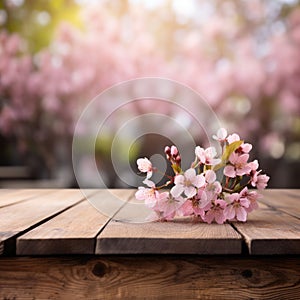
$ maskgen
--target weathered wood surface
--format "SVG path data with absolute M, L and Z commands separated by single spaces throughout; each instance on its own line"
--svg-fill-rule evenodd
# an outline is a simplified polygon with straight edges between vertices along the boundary
M 224 225 L 196 223 L 190 220 L 177 220 L 173 222 L 134 224 L 116 221 L 131 212 L 132 208 L 127 202 L 133 194 L 134 190 L 109 190 L 109 193 L 100 190 L 90 190 L 86 191 L 90 203 L 95 206 L 105 207 L 109 213 L 105 217 L 90 205 L 79 190 L 24 190 L 18 191 L 0 190 L 0 253 L 12 254 L 25 255 L 78 254 L 129 254 L 165 253 L 200 254 L 235 254 L 242 253 L 242 243 L 246 244 L 249 253 L 265 255 L 274 254 L 300 254 L 300 221 L 298 217 L 300 200 L 299 195 L 299 190 L 264 190 L 259 210 L 251 213 L 247 223 L 234 222 Z M 111 201 L 112 193 L 118 197 L 117 201 Z M 139 215 L 139 209 L 132 214 Z M 1 202 L 6 204 L 1 208 Z
M 19 202 L 13 205 L 0 208 L 0 255 L 8 248 L 7 251 L 11 253 L 14 252 L 15 244 L 14 237 L 19 234 L 27 230 L 29 230 L 37 226 L 42 222 L 52 217 L 62 211 L 83 200 L 85 198 L 79 190 L 59 190 L 48 194 L 41 192 L 39 197 L 29 198 L 28 200 Z
M 17 239 L 17 255 L 36 255 L 59 254 L 93 254 L 95 250 L 95 243 L 96 237 L 110 219 L 109 217 L 102 214 L 94 207 L 88 201 L 84 201 L 53 218 L 47 222 L 35 228 Z M 112 193 L 122 198 L 126 202 L 132 194 L 132 190 L 114 190 Z M 103 191 L 99 191 L 92 196 L 102 197 Z
M 0 256 L 0 299 L 7 299 L 251 299 L 299 299 L 300 289 L 300 257 L 292 254 L 300 254 L 298 206 L 300 201 L 298 191 L 287 191 L 282 194 L 271 190 L 265 191 L 259 209 L 251 214 L 247 223 L 234 222 L 222 225 L 197 223 L 185 220 L 177 220 L 173 222 L 134 224 L 116 221 L 110 217 L 126 216 L 123 212 L 130 211 L 131 207 L 126 204 L 133 192 L 129 190 L 115 190 L 110 192 L 120 197 L 120 201 L 114 202 L 100 191 L 87 191 L 88 202 L 79 190 L 27 191 L 0 191 L 0 203 L 6 203 L 0 210 L 0 245 L 10 257 Z M 106 205 L 111 214 L 104 216 L 89 203 L 96 205 L 100 202 Z M 241 252 L 242 240 L 248 247 L 249 254 Z M 147 253 L 176 253 L 176 255 L 145 255 Z M 107 256 L 103 253 L 117 253 L 122 255 Z M 22 255 L 53 255 L 57 255 L 38 257 Z M 290 254 L 278 257 L 269 254 Z M 216 255 L 198 256 L 191 253 Z M 126 252 L 139 255 L 125 256 Z M 18 256 L 14 255 L 15 244 Z M 63 253 L 70 256 L 56 256 Z M 86 255 L 75 256 L 74 253 Z M 90 255 L 96 253 L 102 256 Z M 259 256 L 252 254 L 264 254 Z
M 241 253 L 242 241 L 241 237 L 228 223 L 221 226 L 217 224 L 207 224 L 194 222 L 189 219 L 179 219 L 172 222 L 161 222 L 137 224 L 124 223 L 115 221 L 110 222 L 97 238 L 96 250 L 96 254 L 120 254 L 128 253 L 143 254 L 148 253 L 157 254 L 161 253 L 186 254 L 236 254 Z
M 42 189 L 29 189 L 27 190 L 0 190 L 0 208 L 6 206 L 8 206 L 23 201 L 37 197 L 40 197 L 55 191 L 56 190 Z
M 272 190 L 266 190 L 262 191 L 263 198 L 260 201 L 269 206 L 282 211 L 286 213 L 296 217 L 300 219 L 300 190 L 276 189 Z
M 294 300 L 299 299 L 300 291 L 300 266 L 298 257 L 281 257 L 199 256 L 188 255 L 184 256 L 118 256 L 92 257 L 86 256 L 74 257 L 44 257 L 40 258 L 26 257 L 0 258 L 0 299 L 141 299 L 253 299 Z
M 246 223 L 237 222 L 233 222 L 233 224 L 244 237 L 248 247 L 250 254 L 257 255 L 289 254 L 300 254 L 300 224 L 299 219 L 286 214 L 278 210 L 275 210 L 263 204 L 260 204 L 260 208 L 250 214 Z
M 214 224 L 198 224 L 188 221 L 182 221 L 178 220 L 166 223 L 155 223 L 133 224 L 111 221 L 97 238 L 96 251 L 97 254 L 117 254 L 138 253 L 142 254 L 153 253 L 213 254 L 232 254 L 241 253 L 241 247 L 242 241 L 233 228 L 228 223 L 221 226 Z M 274 207 L 270 207 L 263 204 L 260 205 L 260 209 L 250 214 L 247 223 L 232 222 L 232 224 L 244 238 L 250 254 L 262 255 L 275 254 L 300 254 L 300 223 L 298 219 L 279 210 L 276 210 L 278 205 L 278 200 L 274 200 Z M 282 199 L 283 196 L 271 190 L 264 193 L 263 201 L 270 201 L 270 206 L 272 199 Z M 293 202 L 289 202 L 284 206 L 291 211 L 300 201 L 294 197 Z

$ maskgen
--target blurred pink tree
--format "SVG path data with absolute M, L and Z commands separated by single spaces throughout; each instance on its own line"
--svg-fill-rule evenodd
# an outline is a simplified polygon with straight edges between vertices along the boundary
M 124 1 L 122 5 L 114 6 L 108 3 L 85 8 L 82 15 L 82 29 L 63 22 L 48 47 L 33 54 L 26 50 L 26 42 L 20 36 L 2 31 L 0 37 L 0 98 L 1 102 L 0 121 L 0 133 L 5 136 L 14 136 L 18 142 L 18 149 L 23 153 L 31 152 L 39 156 L 49 170 L 54 169 L 59 157 L 70 157 L 70 145 L 75 121 L 80 111 L 88 101 L 106 88 L 121 81 L 143 76 L 154 76 L 167 77 L 186 84 L 202 94 L 230 130 L 236 131 L 258 145 L 261 153 L 269 153 L 274 159 L 286 155 L 299 160 L 300 146 L 299 140 L 300 132 L 300 87 L 298 83 L 300 79 L 300 11 L 295 2 L 290 6 L 276 5 L 270 1 L 215 1 L 209 2 L 193 2 L 192 10 L 186 13 L 179 1 L 164 1 L 156 6 L 146 8 L 143 1 Z M 68 149 L 66 156 L 59 155 Z M 143 106 L 132 109 L 143 110 Z M 104 110 L 109 103 L 103 103 Z

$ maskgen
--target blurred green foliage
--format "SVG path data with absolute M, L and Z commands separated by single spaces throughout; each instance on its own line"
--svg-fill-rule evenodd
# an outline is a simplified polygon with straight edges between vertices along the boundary
M 35 53 L 47 46 L 50 42 L 54 34 L 58 24 L 63 21 L 73 24 L 74 26 L 81 27 L 81 23 L 79 15 L 80 9 L 80 5 L 73 0 L 5 0 L 0 2 L 0 9 L 3 21 L 0 26 L 0 29 L 5 29 L 9 32 L 18 32 L 27 42 L 28 52 Z

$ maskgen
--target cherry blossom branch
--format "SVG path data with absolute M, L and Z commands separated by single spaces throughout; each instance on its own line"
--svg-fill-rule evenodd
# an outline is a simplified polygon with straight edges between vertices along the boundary
M 136 198 L 140 200 L 144 200 L 146 205 L 153 210 L 155 220 L 171 220 L 177 216 L 189 216 L 208 223 L 214 221 L 219 224 L 222 224 L 228 220 L 236 220 L 246 222 L 248 213 L 258 207 L 257 203 L 258 193 L 254 191 L 249 191 L 247 187 L 250 183 L 254 187 L 261 189 L 266 187 L 269 177 L 258 171 L 258 164 L 257 160 L 248 162 L 251 145 L 241 141 L 238 135 L 234 134 L 227 136 L 227 131 L 224 129 L 220 129 L 215 137 L 222 144 L 222 153 L 220 158 L 217 157 L 217 153 L 215 148 L 211 147 L 204 149 L 199 146 L 195 147 L 195 158 L 188 170 L 183 171 L 181 168 L 181 156 L 178 150 L 175 146 L 165 148 L 166 158 L 170 162 L 175 175 L 173 176 L 168 175 L 153 167 L 151 162 L 146 158 L 137 160 L 138 168 L 141 172 L 148 173 L 144 182 L 149 188 L 140 187 L 136 193 Z M 153 172 L 158 172 L 164 175 L 169 181 L 159 186 L 155 186 L 155 183 L 149 180 Z M 169 191 L 158 192 L 159 190 L 173 185 Z M 218 174 L 223 175 L 221 182 L 216 179 Z

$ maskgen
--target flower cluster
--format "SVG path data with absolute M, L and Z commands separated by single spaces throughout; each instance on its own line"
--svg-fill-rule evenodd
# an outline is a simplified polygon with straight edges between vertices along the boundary
M 269 176 L 262 174 L 257 160 L 249 161 L 249 153 L 252 149 L 252 145 L 248 143 L 244 143 L 237 134 L 227 135 L 226 129 L 222 128 L 212 137 L 219 142 L 222 149 L 221 157 L 217 157 L 217 151 L 213 146 L 203 150 L 199 145 L 195 149 L 195 158 L 190 168 L 184 171 L 181 167 L 181 156 L 178 150 L 175 146 L 165 148 L 166 157 L 171 164 L 174 174 L 171 175 L 164 174 L 168 180 L 165 184 L 158 186 L 150 179 L 154 171 L 158 171 L 147 158 L 139 158 L 137 161 L 139 171 L 147 174 L 146 178 L 143 182 L 147 187 L 139 187 L 135 195 L 138 200 L 144 201 L 145 205 L 153 210 L 153 214 L 149 218 L 152 220 L 170 220 L 177 216 L 193 216 L 198 217 L 205 222 L 210 223 L 214 221 L 219 224 L 223 224 L 227 220 L 236 220 L 244 222 L 247 220 L 247 215 L 253 210 L 258 208 L 257 200 L 260 195 L 255 191 L 249 190 L 248 186 L 255 187 L 260 190 L 266 188 Z M 169 191 L 163 189 L 172 185 L 174 186 Z M 217 181 L 219 174 L 222 179 Z

